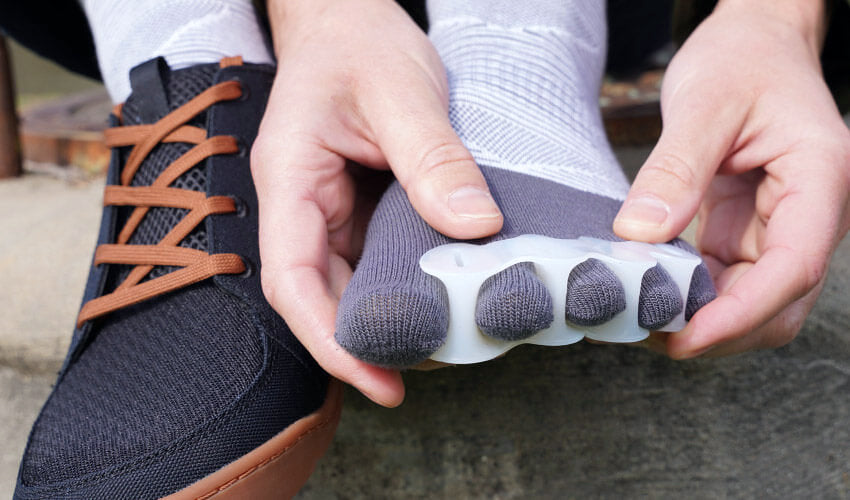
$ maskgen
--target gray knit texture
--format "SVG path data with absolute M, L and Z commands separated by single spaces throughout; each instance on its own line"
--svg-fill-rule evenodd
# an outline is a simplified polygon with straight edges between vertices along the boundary
M 625 292 L 619 279 L 607 266 L 597 259 L 589 259 L 574 268 L 569 275 L 566 308 L 566 320 L 580 326 L 594 326 L 602 324 L 608 321 L 626 308 Z
M 524 339 L 551 325 L 553 320 L 553 308 L 552 299 L 547 289 L 537 277 L 532 263 L 526 262 L 516 264 L 489 278 L 483 283 L 478 295 L 475 316 L 476 325 L 486 334 L 498 339 L 510 341 Z
M 705 264 L 701 264 L 693 272 L 685 306 L 685 318 L 688 322 L 698 310 L 714 299 L 717 295 L 711 276 L 708 269 Z M 693 254 L 699 255 L 699 252 L 688 243 L 683 240 L 677 239 L 670 242 L 674 246 Z
M 443 344 L 450 314 L 446 292 L 441 282 L 423 272 L 418 264 L 419 257 L 432 248 L 455 241 L 436 232 L 416 214 L 400 185 L 394 182 L 380 201 L 367 232 L 364 253 L 341 299 L 337 320 L 336 339 L 347 350 L 359 359 L 381 366 L 397 368 L 409 367 L 426 359 Z M 537 234 L 566 239 L 588 236 L 611 240 L 618 240 L 610 229 L 621 202 L 549 181 L 483 165 L 482 170 L 494 197 L 506 216 L 502 231 L 495 237 L 477 241 L 482 244 L 498 239 L 512 238 L 524 234 Z M 552 323 L 552 299 L 538 279 L 531 265 L 513 266 L 489 278 L 481 288 L 475 313 L 478 325 L 485 333 L 501 339 L 524 338 Z M 590 259 L 574 269 L 568 281 L 567 320 L 580 325 L 602 324 L 624 308 L 622 286 L 611 270 L 599 261 Z M 642 282 L 642 293 L 647 296 L 639 302 L 640 325 L 650 328 L 664 326 L 683 309 L 679 291 L 664 269 L 654 268 Z M 689 301 L 697 309 L 714 297 L 714 288 L 705 266 L 700 264 L 691 283 Z M 673 244 L 693 253 L 697 253 L 683 241 L 674 240 Z
M 641 284 L 641 290 L 639 298 L 638 317 L 638 322 L 641 327 L 651 330 L 655 330 L 664 326 L 682 311 L 683 306 L 680 291 L 668 273 L 659 264 L 647 270 L 644 275 Z
M 413 209 L 400 185 L 394 182 L 384 195 L 369 225 L 366 245 L 355 275 L 342 296 L 337 318 L 336 338 L 339 344 L 357 357 L 379 366 L 398 367 L 410 366 L 426 359 L 443 344 L 448 326 L 448 300 L 443 286 L 437 279 L 422 272 L 417 263 L 421 255 L 432 248 L 448 242 L 447 238 L 430 228 Z

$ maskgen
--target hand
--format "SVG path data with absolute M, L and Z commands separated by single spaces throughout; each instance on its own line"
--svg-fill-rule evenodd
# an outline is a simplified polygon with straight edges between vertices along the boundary
M 399 405 L 404 395 L 400 374 L 358 361 L 340 347 L 333 337 L 338 299 L 352 274 L 351 265 L 360 253 L 365 226 L 375 202 L 354 185 L 363 177 L 361 164 L 375 169 L 392 169 L 416 209 L 431 226 L 454 238 L 479 238 L 499 231 L 503 219 L 476 164 L 448 123 L 446 78 L 439 58 L 426 36 L 393 0 L 362 0 L 354 3 L 329 0 L 281 0 L 268 2 L 279 70 L 252 154 L 252 169 L 260 206 L 260 245 L 263 289 L 268 299 L 320 365 L 332 375 L 355 386 L 375 402 L 387 406 Z
M 717 285 L 719 297 L 698 312 L 683 331 L 670 335 L 666 344 L 668 355 L 681 359 L 708 353 L 713 356 L 784 345 L 796 336 L 822 288 L 831 255 L 848 228 L 848 194 L 850 190 L 850 135 L 822 78 L 818 58 L 823 32 L 823 2 L 727 0 L 692 34 L 671 63 L 664 80 L 661 100 L 664 129 L 660 140 L 637 177 L 613 227 L 620 237 L 655 242 L 666 241 L 680 234 L 699 209 L 698 243 Z M 642 207 L 639 198 L 648 200 Z

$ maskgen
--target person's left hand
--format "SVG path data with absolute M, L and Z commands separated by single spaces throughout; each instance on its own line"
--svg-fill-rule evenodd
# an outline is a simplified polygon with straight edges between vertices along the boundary
M 617 235 L 629 239 L 656 242 L 671 240 L 685 228 L 699 208 L 698 242 L 718 288 L 718 298 L 699 311 L 683 331 L 668 335 L 664 348 L 672 358 L 688 358 L 708 353 L 713 356 L 784 345 L 796 336 L 823 286 L 831 255 L 850 225 L 850 135 L 820 74 L 819 55 L 823 26 L 822 2 L 797 0 L 779 5 L 773 2 L 725 0 L 691 36 L 668 67 L 662 91 L 663 136 L 638 175 L 614 225 Z

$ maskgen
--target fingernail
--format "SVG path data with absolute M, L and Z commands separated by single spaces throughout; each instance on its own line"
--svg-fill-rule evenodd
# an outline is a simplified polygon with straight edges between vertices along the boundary
M 628 202 L 617 216 L 616 220 L 621 223 L 636 225 L 647 227 L 661 227 L 669 216 L 670 210 L 666 203 L 657 197 L 649 195 L 645 195 Z
M 480 188 L 472 186 L 465 186 L 457 189 L 450 194 L 447 201 L 449 209 L 457 216 L 471 218 L 494 218 L 500 216 L 500 212 L 495 202 L 489 192 Z

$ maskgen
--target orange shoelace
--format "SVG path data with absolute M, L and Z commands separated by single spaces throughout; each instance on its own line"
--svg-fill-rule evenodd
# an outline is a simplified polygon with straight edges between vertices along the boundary
M 121 185 L 105 187 L 104 206 L 136 206 L 119 233 L 115 244 L 101 244 L 96 248 L 94 265 L 119 264 L 135 266 L 115 290 L 86 302 L 78 315 L 77 326 L 117 310 L 184 287 L 220 274 L 239 274 L 246 270 L 244 262 L 237 254 L 209 254 L 204 251 L 177 246 L 209 215 L 233 213 L 237 211 L 234 199 L 226 196 L 207 197 L 205 193 L 170 187 L 171 183 L 196 165 L 212 155 L 237 153 L 239 149 L 236 139 L 230 136 L 207 137 L 205 129 L 185 124 L 215 103 L 239 98 L 243 94 L 238 81 L 226 81 L 210 87 L 154 124 L 116 127 L 105 131 L 105 143 L 110 148 L 133 146 L 121 174 Z M 131 245 L 127 243 L 152 207 L 169 207 L 190 210 L 157 245 Z M 158 143 L 187 143 L 195 145 L 163 170 L 150 186 L 130 187 L 131 181 L 145 159 Z M 139 283 L 156 266 L 178 266 L 179 270 Z

